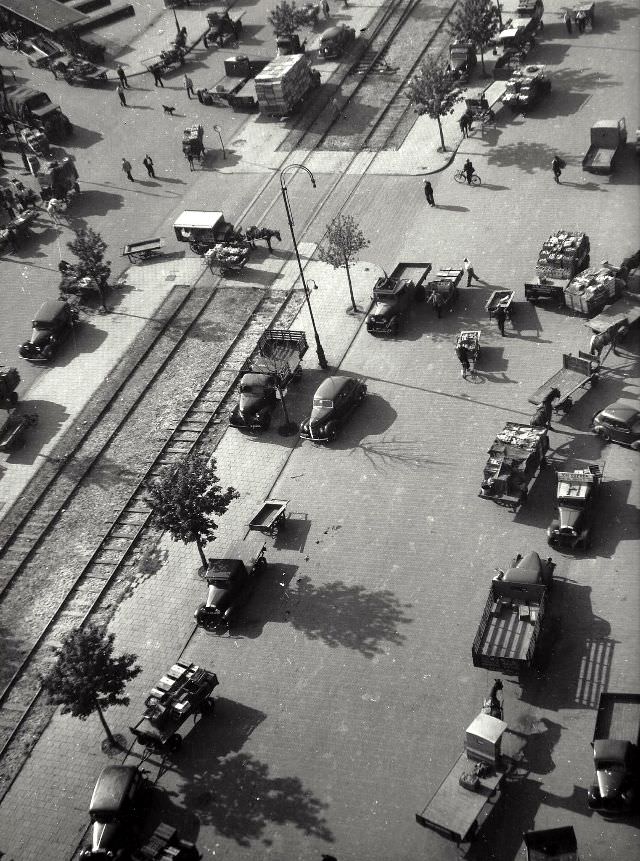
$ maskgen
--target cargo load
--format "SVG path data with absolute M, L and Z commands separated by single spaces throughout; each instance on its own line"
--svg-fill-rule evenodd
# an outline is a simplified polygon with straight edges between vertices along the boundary
M 613 301 L 620 296 L 624 287 L 624 281 L 617 276 L 617 270 L 613 267 L 606 263 L 600 266 L 588 268 L 574 277 L 564 289 L 565 304 L 577 313 L 588 314 L 594 313 Z
M 538 276 L 558 279 L 573 278 L 575 274 L 583 268 L 583 264 L 590 251 L 589 237 L 584 233 L 563 230 L 559 230 L 545 241 L 540 251 L 536 267 L 536 272 Z
M 294 54 L 277 57 L 255 76 L 256 95 L 260 110 L 267 114 L 277 116 L 284 116 L 290 113 L 300 102 L 311 88 L 319 85 L 319 73 L 312 68 L 306 54 Z

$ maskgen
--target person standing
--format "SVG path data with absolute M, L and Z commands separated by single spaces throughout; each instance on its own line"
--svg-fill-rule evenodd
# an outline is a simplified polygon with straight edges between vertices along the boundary
M 190 150 L 186 152 L 186 157 L 190 167 L 190 171 L 194 171 L 194 160 L 192 152 Z
M 196 96 L 195 95 L 192 79 L 185 73 L 184 78 L 185 87 L 189 100 L 191 100 L 192 96 Z
M 459 126 L 462 133 L 463 137 L 468 137 L 468 132 L 467 113 L 463 113 L 459 120 Z
M 127 106 L 124 89 L 122 85 L 120 84 L 116 87 L 116 91 L 120 100 L 121 106 Z
M 149 154 L 146 154 L 142 162 L 147 171 L 150 178 L 155 178 L 154 165 L 153 161 Z
M 154 80 L 154 86 L 158 87 L 159 86 L 164 88 L 164 84 L 162 78 L 162 74 L 160 68 L 153 66 L 151 70 Z
M 474 167 L 470 159 L 467 159 L 463 166 L 463 171 L 466 177 L 467 184 L 471 186 L 473 176 L 475 172 Z
M 586 18 L 586 14 L 581 8 L 576 14 L 576 25 L 579 33 L 585 33 Z
M 431 183 L 427 180 L 424 180 L 424 191 L 427 203 L 431 206 L 435 206 L 433 190 Z
M 130 163 L 127 159 L 123 157 L 121 166 L 122 170 L 131 182 L 136 182 L 132 176 L 132 167 Z
M 498 305 L 495 310 L 493 315 L 496 320 L 501 336 L 504 337 L 505 335 L 505 323 L 507 314 L 505 309 L 502 305 Z
M 471 286 L 472 280 L 480 281 L 479 277 L 476 274 L 472 265 L 467 257 L 465 257 L 463 262 L 464 270 L 467 275 L 467 288 Z
M 465 379 L 470 369 L 470 364 L 468 351 L 463 344 L 458 344 L 455 349 L 457 357 L 461 364 L 461 376 Z
M 570 16 L 568 11 L 565 11 L 563 18 L 568 34 L 572 34 L 572 24 Z
M 322 5 L 322 11 L 324 15 L 325 19 L 329 19 L 330 15 L 330 9 L 329 5 L 328 0 L 322 0 L 321 7 Z
M 556 154 L 553 159 L 551 164 L 552 170 L 554 177 L 555 182 L 559 184 L 562 168 L 566 166 L 564 161 Z
M 129 88 L 128 81 L 124 69 L 119 65 L 116 70 L 120 83 L 124 88 Z

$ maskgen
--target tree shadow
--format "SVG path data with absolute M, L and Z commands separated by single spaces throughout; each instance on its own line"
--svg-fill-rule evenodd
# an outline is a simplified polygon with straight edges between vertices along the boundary
M 64 406 L 51 401 L 28 399 L 22 400 L 19 409 L 21 414 L 37 417 L 37 422 L 25 430 L 23 447 L 13 449 L 8 453 L 7 463 L 24 464 L 33 464 L 40 456 L 40 452 L 47 443 L 56 436 L 69 418 L 69 414 Z
M 634 18 L 637 18 L 640 13 L 637 4 L 614 3 L 609 0 L 603 0 L 603 2 L 598 2 L 596 9 L 596 26 L 595 33 L 612 33 L 628 26 L 627 22 Z
M 555 153 L 547 144 L 527 140 L 503 146 L 487 154 L 487 163 L 502 167 L 516 167 L 527 173 L 533 173 L 538 170 L 546 169 L 550 172 L 549 166 Z
M 361 442 L 357 447 L 363 453 L 370 464 L 380 473 L 386 470 L 397 472 L 398 468 L 403 466 L 413 470 L 417 468 L 425 468 L 435 465 L 451 465 L 451 461 L 445 461 L 431 457 L 424 450 L 423 443 L 392 437 Z

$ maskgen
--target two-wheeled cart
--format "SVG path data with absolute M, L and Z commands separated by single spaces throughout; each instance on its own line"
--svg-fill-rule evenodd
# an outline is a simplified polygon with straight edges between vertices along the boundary
M 514 291 L 510 290 L 497 290 L 492 292 L 484 308 L 488 313 L 490 320 L 494 318 L 497 310 L 500 307 L 504 309 L 506 313 L 506 319 L 511 320 L 515 312 L 513 305 Z
M 248 529 L 258 531 L 272 536 L 285 526 L 286 520 L 286 509 L 288 505 L 288 500 L 283 500 L 270 498 L 264 501 L 261 506 L 248 525 Z
M 466 350 L 471 370 L 475 371 L 477 362 L 480 354 L 480 348 L 481 330 L 466 330 L 460 332 L 456 337 L 456 347 L 464 347 Z
M 554 374 L 533 393 L 529 396 L 528 401 L 537 406 L 551 399 L 553 403 L 553 411 L 557 413 L 565 413 L 570 410 L 578 393 L 591 387 L 597 383 L 600 372 L 600 362 L 595 355 L 579 351 L 578 357 L 571 354 L 563 354 L 562 368 Z
M 154 238 L 136 242 L 128 243 L 123 247 L 122 256 L 128 257 L 130 263 L 135 264 L 139 264 L 146 260 L 162 255 L 165 244 L 164 238 Z
M 182 144 L 182 151 L 186 158 L 196 159 L 201 162 L 205 156 L 204 135 L 204 129 L 202 125 L 195 124 L 183 131 Z
M 155 752 L 176 752 L 182 744 L 182 737 L 178 731 L 189 717 L 194 716 L 194 725 L 200 716 L 214 711 L 213 691 L 219 683 L 216 674 L 193 664 L 178 661 L 162 677 L 150 692 L 145 701 L 146 710 L 136 725 L 130 728 L 137 741 L 145 747 L 143 760 Z

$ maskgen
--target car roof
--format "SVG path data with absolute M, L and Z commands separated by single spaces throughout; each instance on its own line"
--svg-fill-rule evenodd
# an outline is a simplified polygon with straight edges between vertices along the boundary
M 328 377 L 320 384 L 315 393 L 314 397 L 319 398 L 332 400 L 346 385 L 351 379 L 350 377 Z
M 636 419 L 640 413 L 639 408 L 624 401 L 617 401 L 600 411 L 599 416 L 625 422 L 631 422 Z
M 335 26 L 328 29 L 322 34 L 321 39 L 321 43 L 326 40 L 334 39 L 341 34 L 346 29 L 344 24 L 340 26 Z
M 138 772 L 137 766 L 117 765 L 107 765 L 102 769 L 95 786 L 89 809 L 89 813 L 110 813 L 118 811 Z
M 270 375 L 263 373 L 254 373 L 250 372 L 243 375 L 241 381 L 241 386 L 264 386 L 270 383 L 271 379 Z
M 62 313 L 63 309 L 67 307 L 67 302 L 63 300 L 46 300 L 41 306 L 33 319 L 39 322 L 52 322 Z
M 212 579 L 219 580 L 231 580 L 236 572 L 246 569 L 244 563 L 239 559 L 227 559 L 209 558 L 205 577 L 208 581 Z

